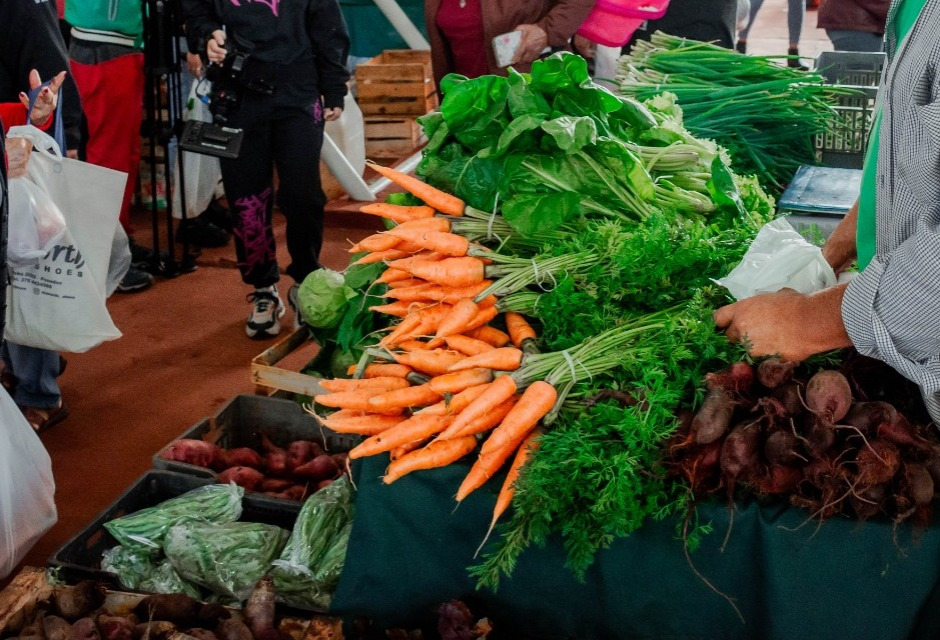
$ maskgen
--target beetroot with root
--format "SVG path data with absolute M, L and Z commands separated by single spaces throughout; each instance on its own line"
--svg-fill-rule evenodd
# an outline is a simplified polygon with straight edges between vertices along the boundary
M 798 466 L 805 462 L 805 457 L 799 453 L 800 441 L 793 431 L 785 429 L 778 429 L 770 434 L 765 440 L 764 445 L 764 455 L 768 462 L 773 465 L 777 465 Z
M 218 477 L 218 482 L 226 484 L 232 482 L 250 491 L 256 490 L 264 479 L 264 475 L 259 471 L 250 467 L 238 466 L 240 467 L 232 467 L 221 472 Z
M 755 376 L 753 367 L 748 362 L 738 362 L 733 364 L 729 368 L 717 373 L 708 373 L 705 377 L 708 388 L 719 388 L 738 393 L 748 393 L 753 385 Z
M 813 375 L 807 383 L 806 394 L 806 404 L 810 411 L 830 423 L 835 423 L 845 417 L 851 407 L 852 399 L 851 389 L 848 381 L 842 373 L 832 370 L 824 370 Z
M 771 397 L 779 403 L 782 408 L 784 417 L 794 417 L 804 411 L 804 405 L 799 383 L 791 382 L 777 387 L 773 392 Z
M 215 444 L 196 439 L 180 439 L 170 445 L 161 455 L 163 459 L 181 462 L 207 468 L 214 468 L 218 465 L 221 458 L 221 450 Z
M 760 436 L 760 425 L 756 422 L 735 426 L 723 442 L 719 462 L 722 474 L 728 484 L 729 492 L 737 480 L 744 477 L 753 470 L 759 460 Z
M 760 384 L 769 389 L 776 389 L 791 379 L 794 371 L 799 364 L 796 362 L 784 362 L 778 357 L 770 357 L 759 363 L 757 367 L 757 379 Z
M 702 406 L 692 419 L 691 430 L 693 441 L 697 444 L 708 444 L 717 440 L 725 435 L 729 427 L 735 408 L 735 403 L 730 393 L 721 387 L 711 387 L 708 392 Z
M 768 495 L 783 494 L 792 492 L 803 479 L 803 470 L 797 467 L 780 465 L 770 465 L 765 473 L 758 480 L 756 486 L 756 490 L 760 493 Z
M 889 441 L 881 439 L 876 439 L 870 441 L 859 449 L 856 460 L 857 478 L 858 485 L 863 488 L 882 484 L 891 480 L 900 468 L 901 464 L 901 456 L 897 446 Z

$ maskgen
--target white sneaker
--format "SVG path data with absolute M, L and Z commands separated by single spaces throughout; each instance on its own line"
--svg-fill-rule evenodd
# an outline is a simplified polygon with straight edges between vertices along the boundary
M 294 313 L 293 324 L 293 329 L 299 329 L 303 324 L 303 320 L 299 305 L 298 298 L 299 284 L 295 282 L 290 288 L 288 292 L 288 303 Z
M 286 313 L 285 305 L 279 296 L 275 284 L 268 287 L 256 289 L 246 297 L 252 305 L 245 329 L 247 337 L 262 339 L 278 335 L 280 331 L 280 318 Z

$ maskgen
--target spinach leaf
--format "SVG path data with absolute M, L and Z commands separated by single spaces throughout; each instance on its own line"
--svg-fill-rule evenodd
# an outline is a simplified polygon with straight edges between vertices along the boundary
M 504 201 L 501 206 L 503 217 L 515 231 L 524 236 L 530 236 L 538 232 L 552 231 L 567 222 L 579 213 L 580 196 L 575 192 L 567 192 L 540 194 L 517 194 Z

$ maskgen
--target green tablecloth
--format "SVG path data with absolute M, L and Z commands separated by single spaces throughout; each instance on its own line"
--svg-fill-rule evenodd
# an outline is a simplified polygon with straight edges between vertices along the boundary
M 680 638 L 865 639 L 940 638 L 940 530 L 936 527 L 916 532 L 907 524 L 895 530 L 890 523 L 832 520 L 817 528 L 813 522 L 791 532 L 805 521 L 807 512 L 782 505 L 738 504 L 729 544 L 723 554 L 719 550 L 729 522 L 727 505 L 709 504 L 699 510 L 716 528 L 693 555 L 697 568 L 723 591 L 736 599 L 746 621 L 742 624 L 730 606 L 693 575 L 675 536 L 675 521 L 652 523 L 599 554 L 584 583 L 577 582 L 563 566 L 564 554 L 560 540 L 524 553 L 511 580 L 505 580 L 497 594 L 476 591 L 466 570 L 488 524 L 501 477 L 470 496 L 455 512 L 453 496 L 469 465 L 460 463 L 444 469 L 414 473 L 387 487 L 379 481 L 388 457 L 381 456 L 355 464 L 354 473 L 358 489 L 355 520 L 344 570 L 332 609 L 337 615 L 374 617 L 378 626 L 413 626 L 433 619 L 433 606 L 454 597 L 465 600 L 474 612 L 492 618 L 501 638 L 577 639 Z
M 371 0 L 340 0 L 340 4 L 350 35 L 350 56 L 372 58 L 387 49 L 409 49 L 407 45 L 385 16 Z M 398 0 L 398 4 L 423 35 L 427 36 L 424 15 L 424 0 Z

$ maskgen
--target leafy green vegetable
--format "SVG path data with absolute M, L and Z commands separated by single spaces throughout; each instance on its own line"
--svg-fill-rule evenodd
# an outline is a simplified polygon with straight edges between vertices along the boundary
M 549 231 L 560 227 L 575 217 L 578 213 L 580 206 L 578 194 L 573 192 L 563 192 L 546 194 L 517 194 L 505 201 L 502 207 L 503 216 L 513 229 L 526 236 L 533 235 L 540 231 Z
M 348 301 L 357 295 L 355 291 L 345 283 L 344 275 L 326 268 L 322 268 L 309 273 L 300 286 L 297 295 L 300 313 L 305 323 L 312 327 L 326 329 L 332 328 L 339 324 L 346 310 Z

